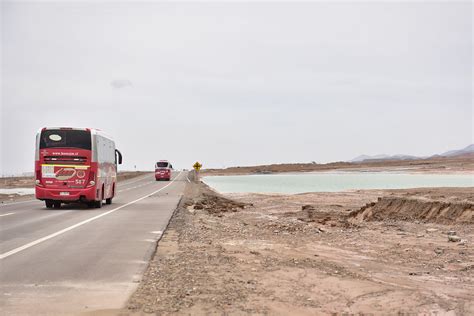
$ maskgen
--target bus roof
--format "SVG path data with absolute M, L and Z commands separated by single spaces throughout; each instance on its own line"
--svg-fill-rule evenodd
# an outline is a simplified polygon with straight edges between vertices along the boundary
M 100 129 L 92 128 L 72 127 L 42 127 L 38 132 L 38 134 L 45 130 L 74 130 L 91 131 L 91 134 L 95 135 L 99 135 L 107 138 L 111 140 L 113 140 L 113 138 L 101 130 Z

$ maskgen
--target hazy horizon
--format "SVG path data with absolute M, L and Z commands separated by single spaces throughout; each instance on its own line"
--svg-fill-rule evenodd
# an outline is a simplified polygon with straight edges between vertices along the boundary
M 279 163 L 347 161 L 360 155 L 395 154 L 427 156 L 465 147 L 473 142 L 472 21 L 473 7 L 470 1 L 450 3 L 435 2 L 415 3 L 400 2 L 202 3 L 165 2 L 129 3 L 101 2 L 60 3 L 3 1 L 1 5 L 1 133 L 0 174 L 16 174 L 33 171 L 35 132 L 45 126 L 71 126 L 100 128 L 113 136 L 124 157 L 123 170 L 151 170 L 155 161 L 168 158 L 176 168 L 190 168 L 197 159 L 207 168 Z

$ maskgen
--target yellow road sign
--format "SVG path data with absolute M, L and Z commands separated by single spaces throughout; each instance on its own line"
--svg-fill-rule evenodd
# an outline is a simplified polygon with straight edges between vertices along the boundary
M 202 166 L 203 165 L 198 162 L 194 162 L 196 163 L 193 165 L 193 168 L 197 171 L 199 171 L 201 168 Z

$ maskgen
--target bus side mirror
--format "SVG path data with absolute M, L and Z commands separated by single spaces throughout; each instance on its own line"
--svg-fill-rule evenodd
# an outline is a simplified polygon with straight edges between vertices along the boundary
M 116 153 L 116 164 L 117 162 L 118 160 L 118 164 L 122 164 L 122 155 L 120 151 L 116 149 L 115 151 Z

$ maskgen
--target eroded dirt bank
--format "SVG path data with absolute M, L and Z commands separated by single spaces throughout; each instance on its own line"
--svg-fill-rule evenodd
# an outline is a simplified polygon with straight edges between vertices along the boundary
M 355 217 L 370 208 L 386 209 L 388 199 L 416 199 L 429 203 L 436 203 L 472 205 L 474 198 L 473 189 L 437 189 L 345 192 L 341 193 L 316 193 L 293 195 L 263 195 L 259 194 L 229 195 L 224 199 L 218 197 L 202 184 L 194 184 L 187 187 L 187 198 L 173 218 L 158 247 L 157 252 L 136 292 L 130 300 L 124 314 L 147 313 L 189 315 L 255 314 L 286 315 L 304 315 L 344 313 L 401 314 L 443 314 L 474 315 L 474 226 L 472 221 L 454 221 L 448 225 L 445 218 L 439 221 L 421 218 L 382 216 L 368 220 Z M 448 242 L 448 234 L 460 237 L 456 242 Z

